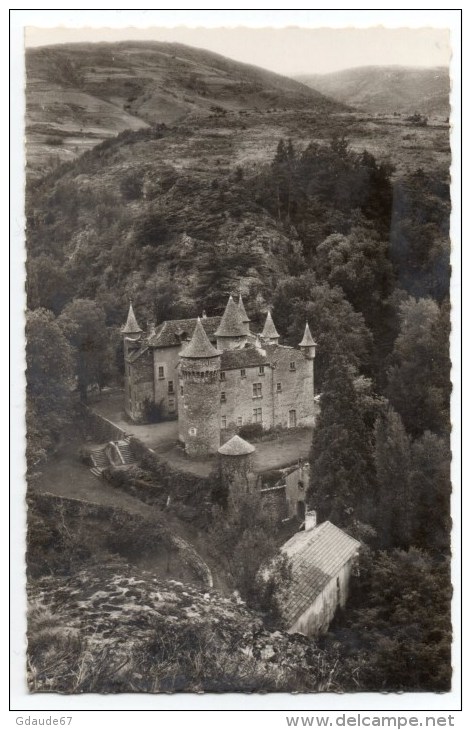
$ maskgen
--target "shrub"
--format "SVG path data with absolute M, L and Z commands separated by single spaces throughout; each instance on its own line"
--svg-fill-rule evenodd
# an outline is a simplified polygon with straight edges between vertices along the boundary
M 254 423 L 252 424 L 247 424 L 242 426 L 239 430 L 239 437 L 246 439 L 251 439 L 260 438 L 263 434 L 263 427 L 261 423 Z

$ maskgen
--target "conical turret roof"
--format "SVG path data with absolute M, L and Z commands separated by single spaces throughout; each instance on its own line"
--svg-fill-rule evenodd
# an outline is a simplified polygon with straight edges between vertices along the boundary
M 180 353 L 180 357 L 187 358 L 210 358 L 218 356 L 221 354 L 210 342 L 199 317 L 198 318 L 191 340 Z
M 220 324 L 215 334 L 219 337 L 240 337 L 246 334 L 245 326 L 238 306 L 233 299 L 230 295 Z
M 308 347 L 315 346 L 316 344 L 312 337 L 308 322 L 306 322 L 306 324 L 303 338 L 301 342 L 299 344 L 300 347 Z
M 218 449 L 218 453 L 224 455 L 235 456 L 246 455 L 255 452 L 255 447 L 237 435 L 234 435 L 233 437 Z
M 245 308 L 242 298 L 242 294 L 239 294 L 238 308 L 242 319 L 243 324 L 244 323 L 249 323 L 250 319 L 247 314 Z
M 136 319 L 133 308 L 132 302 L 130 302 L 128 314 L 126 323 L 122 329 L 122 334 L 137 334 L 142 332 L 142 330 L 139 326 Z
M 265 323 L 263 330 L 261 334 L 262 338 L 266 339 L 270 339 L 279 338 L 279 335 L 274 324 L 270 311 L 268 311 Z

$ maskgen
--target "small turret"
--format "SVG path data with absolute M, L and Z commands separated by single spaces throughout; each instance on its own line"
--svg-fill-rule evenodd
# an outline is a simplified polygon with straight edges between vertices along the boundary
M 218 349 L 223 350 L 237 349 L 241 347 L 245 344 L 247 335 L 247 329 L 246 325 L 242 320 L 241 311 L 231 295 L 229 297 L 227 304 L 219 326 L 216 331 L 217 343 Z
M 278 344 L 279 338 L 279 334 L 277 331 L 272 318 L 270 310 L 267 313 L 267 315 L 264 326 L 261 336 L 262 340 L 267 344 Z
M 238 308 L 240 313 L 242 322 L 245 326 L 245 331 L 247 335 L 250 334 L 250 319 L 247 314 L 245 308 L 242 298 L 242 294 L 239 294 Z
M 130 300 L 129 309 L 126 323 L 121 331 L 123 336 L 134 337 L 139 337 L 142 332 L 142 330 L 138 324 L 135 316 L 132 304 L 132 300 Z
M 306 322 L 303 339 L 299 344 L 299 346 L 305 358 L 309 360 L 314 360 L 315 356 L 315 352 L 316 344 L 312 337 L 309 326 L 308 322 Z
M 137 322 L 134 312 L 131 299 L 126 323 L 125 324 L 121 331 L 124 342 L 124 354 L 126 358 L 135 351 L 139 349 L 141 339 L 143 332 Z

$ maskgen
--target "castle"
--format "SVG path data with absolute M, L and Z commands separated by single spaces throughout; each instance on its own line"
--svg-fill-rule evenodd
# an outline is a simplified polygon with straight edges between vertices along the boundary
M 314 425 L 314 370 L 315 344 L 307 323 L 299 349 L 279 344 L 279 335 L 269 311 L 261 334 L 253 334 L 241 295 L 237 304 L 231 295 L 222 317 L 207 317 L 203 314 L 202 318 L 166 321 L 144 333 L 138 325 L 131 302 L 126 323 L 123 330 L 125 369 L 125 411 L 132 420 L 141 421 L 146 402 L 157 403 L 163 418 L 178 418 L 180 440 L 189 456 L 200 456 L 217 452 L 221 443 L 221 431 L 236 430 L 247 423 L 260 423 L 264 429 L 280 426 L 290 428 L 300 425 Z

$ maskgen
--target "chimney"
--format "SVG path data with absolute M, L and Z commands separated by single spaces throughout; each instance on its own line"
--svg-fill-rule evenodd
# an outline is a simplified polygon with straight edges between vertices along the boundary
M 315 528 L 317 523 L 317 515 L 315 510 L 310 510 L 306 512 L 305 517 L 305 524 L 304 529 L 305 531 L 309 531 Z
M 202 319 L 206 319 L 207 317 L 206 311 L 204 310 L 203 309 L 202 315 Z
M 147 323 L 147 328 L 148 336 L 151 337 L 154 335 L 155 335 L 156 330 L 155 323 L 156 322 L 148 320 Z

